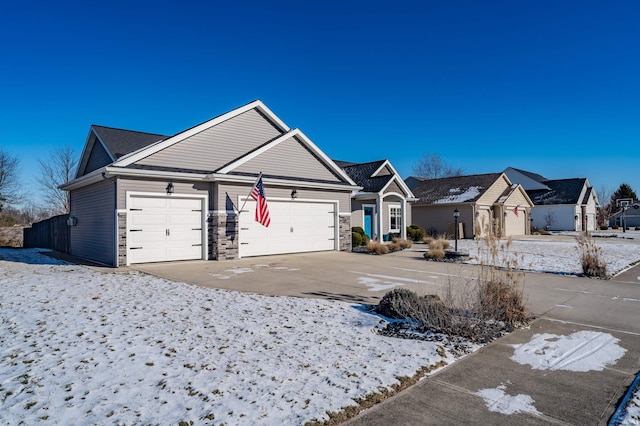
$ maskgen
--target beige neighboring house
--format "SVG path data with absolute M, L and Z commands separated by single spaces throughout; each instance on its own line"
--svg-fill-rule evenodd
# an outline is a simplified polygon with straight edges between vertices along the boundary
M 411 201 L 415 201 L 414 195 L 388 160 L 382 160 L 365 163 L 353 163 L 335 160 L 335 163 L 342 168 L 353 181 L 362 188 L 353 192 L 351 201 L 352 209 L 351 220 L 352 226 L 360 226 L 371 239 L 379 241 L 389 241 L 396 236 L 406 239 L 406 227 L 411 224 Z
M 407 179 L 415 184 L 413 192 L 418 200 L 412 204 L 412 221 L 422 227 L 431 235 L 447 234 L 452 235 L 454 231 L 454 212 L 457 208 L 459 214 L 460 238 L 471 238 L 484 236 L 488 230 L 493 229 L 496 236 L 503 237 L 530 234 L 530 214 L 533 203 L 521 185 L 512 183 L 504 173 L 494 173 L 423 180 L 413 177 Z

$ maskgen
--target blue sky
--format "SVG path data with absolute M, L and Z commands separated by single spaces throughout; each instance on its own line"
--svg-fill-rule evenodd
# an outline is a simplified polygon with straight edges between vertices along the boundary
M 298 1 L 176 2 L 142 0 L 122 2 L 4 2 L 0 16 L 0 146 L 20 159 L 23 187 L 35 198 L 35 176 L 40 172 L 37 160 L 66 143 L 80 154 L 91 123 L 171 135 L 259 98 L 292 128 L 299 128 L 333 159 L 362 162 L 388 158 L 404 178 L 410 175 L 414 161 L 426 152 L 435 153 L 467 174 L 498 172 L 510 166 L 542 174 L 551 179 L 587 177 L 594 187 L 615 190 L 623 181 L 640 193 L 639 152 L 640 132 L 640 1 L 432 1 L 302 2 Z

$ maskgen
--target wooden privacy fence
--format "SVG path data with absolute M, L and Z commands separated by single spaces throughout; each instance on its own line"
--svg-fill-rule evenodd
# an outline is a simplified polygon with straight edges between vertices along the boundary
M 23 244 L 25 248 L 46 248 L 67 253 L 70 251 L 70 228 L 67 223 L 69 216 L 70 215 L 66 214 L 52 217 L 46 220 L 35 223 L 33 223 L 31 228 L 24 228 L 24 242 Z

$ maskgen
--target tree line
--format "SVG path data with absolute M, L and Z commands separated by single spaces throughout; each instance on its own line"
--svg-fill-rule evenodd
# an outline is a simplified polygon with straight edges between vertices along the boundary
M 43 195 L 37 202 L 33 198 L 33 194 L 26 194 L 22 188 L 19 172 L 19 159 L 8 152 L 0 148 L 0 226 L 11 226 L 15 224 L 26 225 L 58 215 L 69 213 L 70 207 L 69 193 L 58 188 L 58 187 L 74 178 L 79 158 L 72 148 L 65 146 L 51 152 L 46 160 L 39 159 L 39 173 L 36 179 L 38 188 Z

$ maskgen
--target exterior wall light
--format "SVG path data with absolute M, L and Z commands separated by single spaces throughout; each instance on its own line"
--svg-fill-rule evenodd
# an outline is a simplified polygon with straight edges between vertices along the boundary
M 174 191 L 174 186 L 172 182 L 169 182 L 166 188 L 166 193 L 168 194 L 172 194 Z
M 293 189 L 291 193 L 291 197 L 292 199 L 296 199 L 298 197 L 297 190 L 295 189 Z

